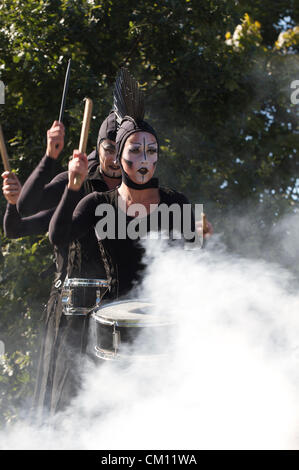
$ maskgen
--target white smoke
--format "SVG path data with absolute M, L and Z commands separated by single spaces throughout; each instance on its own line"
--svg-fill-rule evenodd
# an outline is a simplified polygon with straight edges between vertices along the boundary
M 171 354 L 147 361 L 137 360 L 124 367 L 114 362 L 107 362 L 98 367 L 91 363 L 85 369 L 83 390 L 66 411 L 56 416 L 54 422 L 37 428 L 25 422 L 16 424 L 0 434 L 0 448 L 5 449 L 265 449 L 299 449 L 297 399 L 299 388 L 298 374 L 299 350 L 299 294 L 289 288 L 295 283 L 290 273 L 278 265 L 259 260 L 249 260 L 227 254 L 221 245 L 211 242 L 208 249 L 187 252 L 181 249 L 166 250 L 153 240 L 148 246 L 148 257 L 151 261 L 145 280 L 138 291 L 140 298 L 146 298 L 155 304 L 165 320 L 176 324 Z

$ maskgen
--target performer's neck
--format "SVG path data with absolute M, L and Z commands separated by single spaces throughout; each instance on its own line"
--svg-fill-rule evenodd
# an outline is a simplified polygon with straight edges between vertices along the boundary
M 100 172 L 105 182 L 109 189 L 109 190 L 113 189 L 118 186 L 120 185 L 121 181 L 121 176 L 119 177 L 111 177 L 107 176 L 100 168 Z
M 119 193 L 122 198 L 128 202 L 126 203 L 139 203 L 141 204 L 149 201 L 153 201 L 154 204 L 159 198 L 159 189 L 157 188 L 149 188 L 141 190 L 137 190 L 129 187 L 122 181 L 122 182 L 118 190 Z

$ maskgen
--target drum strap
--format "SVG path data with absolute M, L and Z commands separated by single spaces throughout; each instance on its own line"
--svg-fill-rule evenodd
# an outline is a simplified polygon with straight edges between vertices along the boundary
M 76 277 L 81 277 L 82 257 L 82 248 L 81 244 L 78 240 L 74 240 L 74 241 L 70 243 L 69 248 L 68 257 L 67 274 L 69 278 Z M 83 185 L 84 191 L 84 195 L 87 195 L 93 191 L 92 185 L 88 179 L 85 180 Z
M 68 277 L 73 277 L 80 276 L 81 270 L 81 262 L 82 258 L 81 245 L 79 241 L 75 240 L 69 244 L 68 260 L 67 273 Z
M 104 265 L 108 282 L 110 287 L 110 293 L 109 297 L 112 298 L 117 299 L 118 297 L 119 286 L 118 275 L 118 269 L 117 264 L 114 263 L 111 256 L 107 250 L 105 248 L 101 240 L 98 240 L 98 244 L 100 252 Z

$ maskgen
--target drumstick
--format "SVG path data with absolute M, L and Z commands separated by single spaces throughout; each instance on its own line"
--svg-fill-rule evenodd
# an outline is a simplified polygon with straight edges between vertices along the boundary
M 59 122 L 63 122 L 64 113 L 65 107 L 66 99 L 68 88 L 70 73 L 70 71 L 71 59 L 69 59 L 66 73 L 65 78 L 63 91 L 60 109 L 59 118 Z M 56 148 L 58 148 L 60 144 L 56 144 Z
M 11 171 L 10 165 L 6 148 L 4 137 L 1 125 L 0 126 L 0 149 L 1 155 L 3 162 L 5 171 Z
M 64 85 L 62 98 L 59 117 L 59 122 L 63 122 L 64 113 L 66 100 L 66 97 L 68 89 L 69 79 L 70 75 L 70 71 L 71 59 L 69 59 L 66 73 Z
M 202 223 L 203 233 L 205 233 L 209 231 L 208 223 L 207 222 L 205 213 L 200 214 L 202 215 Z
M 90 122 L 93 104 L 92 100 L 90 98 L 86 98 L 85 101 L 85 107 L 83 121 L 81 132 L 79 147 L 79 151 L 84 154 L 86 151 L 88 137 Z
M 81 153 L 85 153 L 86 151 L 88 136 L 89 130 L 92 111 L 93 103 L 91 99 L 89 98 L 85 98 L 85 107 L 81 132 L 79 147 L 79 152 Z M 80 175 L 76 175 L 74 179 L 74 183 L 75 185 L 80 184 L 80 179 L 81 179 Z

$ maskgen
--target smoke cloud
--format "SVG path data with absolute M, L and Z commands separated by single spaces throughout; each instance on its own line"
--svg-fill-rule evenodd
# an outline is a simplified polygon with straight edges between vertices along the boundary
M 138 287 L 137 296 L 150 301 L 169 327 L 170 335 L 163 332 L 160 336 L 167 353 L 142 359 L 136 357 L 130 362 L 109 361 L 96 364 L 92 361 L 86 361 L 82 390 L 64 413 L 60 413 L 39 428 L 22 420 L 0 433 L 0 448 L 5 449 L 271 449 L 298 449 L 298 423 L 299 299 L 295 274 L 278 263 L 271 263 L 261 259 L 249 259 L 229 253 L 221 242 L 221 235 L 215 235 L 206 248 L 187 251 L 180 248 L 168 248 L 156 240 L 148 241 L 147 250 L 148 269 L 142 285 Z M 290 243 L 284 249 L 280 241 L 281 257 L 290 255 Z M 148 341 L 146 328 L 138 343 Z M 298 228 L 295 217 L 293 223 L 294 230 Z

